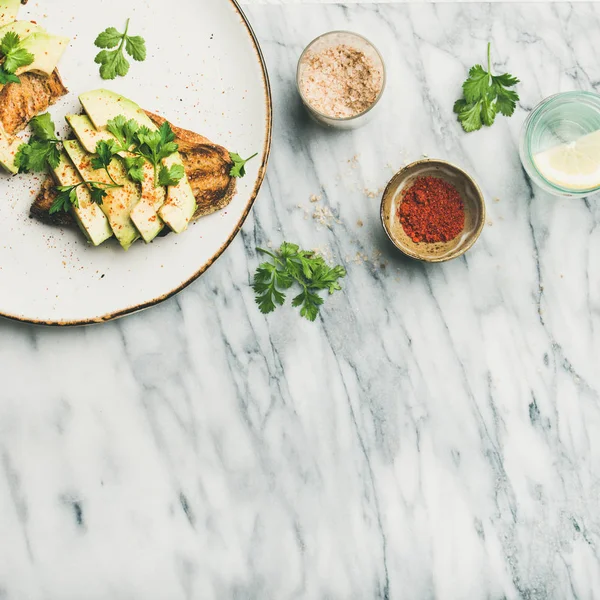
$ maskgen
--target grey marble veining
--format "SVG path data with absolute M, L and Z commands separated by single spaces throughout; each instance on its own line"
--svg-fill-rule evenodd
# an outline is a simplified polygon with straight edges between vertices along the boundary
M 543 97 L 565 89 L 596 89 L 600 83 L 600 6 L 590 4 L 267 6 L 247 8 L 268 60 L 275 103 L 274 145 L 267 181 L 242 233 L 215 266 L 186 291 L 155 309 L 104 326 L 52 331 L 0 321 L 0 596 L 3 600 L 156 599 L 280 600 L 289 599 L 591 599 L 599 596 L 600 432 L 600 211 L 597 198 L 580 201 L 553 199 L 531 188 L 520 166 L 517 151 L 519 129 L 528 111 Z M 381 189 L 399 166 L 424 154 L 453 160 L 475 175 L 487 198 L 488 222 L 480 241 L 464 258 L 444 265 L 424 265 L 401 258 L 385 239 L 377 219 Z M 294 63 L 306 42 L 332 27 L 353 29 L 373 39 L 385 56 L 390 81 L 380 115 L 365 129 L 343 133 L 321 130 L 304 116 L 294 89 Z M 256 308 L 248 281 L 258 262 L 255 247 L 288 239 L 317 249 L 349 268 L 343 291 L 328 299 L 316 324 L 304 322 L 289 306 L 266 318 Z M 451 111 L 469 65 L 484 60 L 487 40 L 493 41 L 494 65 L 521 77 L 521 101 L 514 117 L 476 134 L 464 135 Z M 312 214 L 327 207 L 334 214 L 322 225 Z

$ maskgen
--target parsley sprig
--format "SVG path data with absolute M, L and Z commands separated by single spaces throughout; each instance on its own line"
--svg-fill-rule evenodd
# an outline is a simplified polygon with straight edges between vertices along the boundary
M 273 262 L 264 262 L 258 267 L 254 277 L 253 288 L 256 294 L 256 301 L 262 313 L 267 314 L 273 312 L 278 305 L 283 305 L 286 297 L 284 291 L 290 289 L 295 282 L 301 287 L 301 292 L 293 298 L 292 303 L 293 307 L 300 307 L 301 316 L 311 321 L 316 319 L 324 299 L 318 294 L 322 290 L 326 290 L 331 294 L 340 289 L 339 279 L 346 276 L 346 269 L 339 265 L 332 268 L 328 266 L 322 257 L 311 251 L 301 250 L 298 245 L 284 242 L 278 251 L 274 252 L 261 248 L 257 248 L 257 252 L 270 256 Z
M 95 58 L 95 62 L 100 65 L 100 74 L 103 79 L 108 80 L 113 80 L 118 76 L 125 77 L 129 71 L 130 64 L 125 55 L 125 51 L 135 61 L 144 61 L 147 55 L 146 44 L 144 38 L 140 36 L 128 36 L 130 19 L 127 19 L 124 33 L 119 32 L 116 28 L 110 27 L 98 35 L 95 41 L 97 47 L 102 49 Z
M 109 167 L 113 159 L 118 152 L 115 149 L 117 145 L 113 140 L 102 140 L 97 143 L 96 150 L 97 156 L 92 157 L 91 164 L 95 170 L 104 170 L 112 183 L 117 187 L 124 187 L 115 181 L 109 170 Z
M 245 167 L 246 163 L 258 155 L 258 152 L 248 158 L 244 160 L 239 154 L 230 152 L 229 155 L 233 163 L 232 167 L 229 174 L 231 177 L 240 178 L 245 176 L 246 172 Z
M 169 123 L 164 122 L 158 130 L 153 131 L 146 127 L 140 126 L 134 119 L 128 120 L 123 116 L 119 115 L 107 123 L 107 129 L 117 139 L 108 141 L 104 140 L 97 143 L 96 150 L 98 157 L 94 158 L 93 166 L 97 169 L 107 168 L 113 158 L 120 153 L 129 154 L 123 160 L 129 178 L 138 183 L 142 182 L 144 177 L 143 168 L 146 161 L 154 167 L 154 187 L 165 186 L 176 186 L 185 174 L 184 166 L 178 164 L 168 167 L 161 162 L 178 151 L 179 146 L 175 141 L 175 135 Z
M 55 132 L 55 126 L 49 113 L 45 113 L 35 117 L 29 123 L 32 130 L 32 135 L 27 144 L 21 144 L 15 157 L 15 163 L 21 173 L 36 172 L 45 172 L 48 166 L 52 168 L 57 167 L 60 162 L 60 141 Z
M 481 129 L 482 125 L 491 126 L 494 122 L 497 113 L 510 117 L 514 112 L 519 96 L 514 90 L 506 89 L 519 83 L 519 79 L 507 73 L 499 76 L 492 75 L 491 68 L 491 43 L 488 43 L 487 51 L 488 67 L 487 71 L 480 65 L 473 66 L 469 72 L 469 77 L 463 84 L 463 98 L 457 100 L 454 106 L 454 111 L 458 116 L 459 121 L 466 132 L 470 132 Z
M 105 184 L 101 182 L 89 181 L 82 182 L 68 186 L 57 186 L 54 188 L 58 193 L 54 201 L 49 210 L 50 215 L 61 211 L 68 212 L 72 206 L 79 208 L 79 203 L 77 191 L 80 186 L 87 186 L 91 196 L 92 201 L 100 206 L 107 194 L 107 190 L 117 188 L 122 186 L 114 184 Z
M 0 52 L 3 57 L 3 61 L 0 67 L 0 84 L 15 83 L 20 83 L 20 78 L 14 74 L 18 68 L 32 64 L 34 60 L 34 55 L 24 48 L 20 47 L 20 40 L 19 35 L 14 32 L 9 32 L 4 35 L 0 41 Z

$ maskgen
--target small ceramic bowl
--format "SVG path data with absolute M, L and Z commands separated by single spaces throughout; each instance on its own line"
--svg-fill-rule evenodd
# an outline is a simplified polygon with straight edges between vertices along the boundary
M 465 253 L 477 240 L 484 226 L 486 213 L 484 198 L 477 184 L 466 172 L 447 162 L 435 159 L 425 159 L 410 164 L 396 174 L 385 189 L 381 205 L 381 219 L 386 233 L 395 246 L 405 254 L 413 258 L 429 262 L 444 262 L 458 257 Z M 431 176 L 443 179 L 454 186 L 460 194 L 463 201 L 465 213 L 465 225 L 462 233 L 449 242 L 429 243 L 424 242 L 416 243 L 405 233 L 397 214 L 398 208 L 402 201 L 405 193 L 416 179 L 425 176 Z

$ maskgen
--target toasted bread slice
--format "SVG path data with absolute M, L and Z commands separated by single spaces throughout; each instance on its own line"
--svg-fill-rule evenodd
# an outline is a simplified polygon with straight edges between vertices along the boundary
M 171 125 L 183 160 L 187 176 L 191 184 L 198 207 L 193 217 L 194 221 L 228 206 L 234 195 L 236 190 L 236 179 L 228 175 L 233 164 L 226 149 L 213 143 L 205 137 L 190 131 Z M 63 212 L 50 215 L 48 211 L 56 196 L 53 190 L 54 182 L 50 175 L 44 182 L 41 191 L 31 207 L 30 215 L 35 218 L 45 223 L 60 226 L 76 225 L 71 215 Z M 166 120 L 157 115 L 147 112 L 148 116 L 159 126 Z
M 179 146 L 179 152 L 184 162 L 186 173 L 194 194 L 198 207 L 193 217 L 194 220 L 220 210 L 229 204 L 236 190 L 236 179 L 229 175 L 233 164 L 226 149 L 213 143 L 202 135 L 183 129 L 174 126 L 170 123 L 172 129 L 176 136 L 176 141 Z M 162 125 L 167 119 L 146 111 L 149 118 L 158 126 Z
M 33 73 L 25 73 L 20 76 L 21 84 L 11 83 L 4 85 L 0 91 L 0 121 L 6 132 L 10 135 L 14 135 L 24 129 L 32 118 L 44 112 L 61 97 L 69 93 L 61 80 L 58 70 L 55 70 L 50 77 Z

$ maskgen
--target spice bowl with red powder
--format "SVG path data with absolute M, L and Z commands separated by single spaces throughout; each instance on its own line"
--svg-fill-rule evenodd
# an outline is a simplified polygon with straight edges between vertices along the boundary
M 429 262 L 443 262 L 460 256 L 473 246 L 484 227 L 486 210 L 483 196 L 477 184 L 467 173 L 448 162 L 434 159 L 428 159 L 415 162 L 402 169 L 391 180 L 384 193 L 381 206 L 381 219 L 387 235 L 397 248 L 410 257 Z

